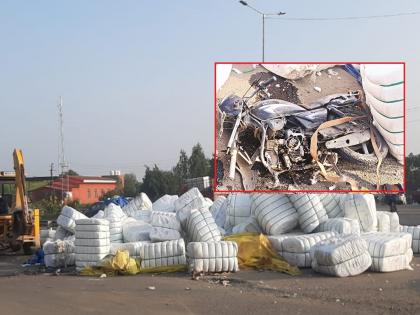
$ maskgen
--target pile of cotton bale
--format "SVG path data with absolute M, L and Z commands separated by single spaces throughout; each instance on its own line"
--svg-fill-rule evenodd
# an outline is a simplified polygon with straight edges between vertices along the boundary
M 253 232 L 266 234 L 274 250 L 292 265 L 302 268 L 311 268 L 320 273 L 338 277 L 353 276 L 368 270 L 386 272 L 409 269 L 413 253 L 420 253 L 420 227 L 400 226 L 398 214 L 385 211 L 377 211 L 374 196 L 370 194 L 348 194 L 330 193 L 326 194 L 280 193 L 234 193 L 216 198 L 214 202 L 203 196 L 196 187 L 179 196 L 166 195 L 152 203 L 144 192 L 123 207 L 111 203 L 95 219 L 88 219 L 74 209 L 64 207 L 54 240 L 73 242 L 74 250 L 68 253 L 77 256 L 76 260 L 66 259 L 66 265 L 74 261 L 81 267 L 98 265 L 107 255 L 115 255 L 118 250 L 127 250 L 132 257 L 140 260 L 141 269 L 163 268 L 187 264 L 192 273 L 238 272 L 238 245 L 232 241 L 224 241 L 224 236 L 241 233 Z M 59 254 L 53 245 L 49 244 L 50 255 Z M 74 246 L 75 231 L 77 244 Z M 93 227 L 88 231 L 87 226 Z
M 372 194 L 348 194 L 330 193 L 326 194 L 294 193 L 257 193 L 251 194 L 233 193 L 215 201 L 211 208 L 211 212 L 220 229 L 228 234 L 246 232 L 261 232 L 267 235 L 273 248 L 290 264 L 303 268 L 311 267 L 317 272 L 340 277 L 353 276 L 368 270 L 379 272 L 386 272 L 408 269 L 414 253 L 420 253 L 420 227 L 400 226 L 398 214 L 385 211 L 377 211 L 375 199 Z

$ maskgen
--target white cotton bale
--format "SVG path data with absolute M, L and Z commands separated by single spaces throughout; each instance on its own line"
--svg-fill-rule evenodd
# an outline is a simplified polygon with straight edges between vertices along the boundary
M 140 252 L 141 268 L 152 268 L 169 266 L 174 265 L 183 265 L 187 263 L 186 259 L 185 244 L 183 239 L 178 239 L 180 240 L 175 240 L 156 243 L 145 244 L 140 248 Z
M 203 272 L 207 273 L 222 272 L 235 272 L 239 270 L 237 257 L 238 251 L 238 247 L 235 242 L 227 241 L 223 241 L 219 242 L 192 242 L 188 244 L 187 251 L 190 271 L 196 273 Z
M 186 192 L 177 199 L 174 204 L 177 217 L 183 227 L 185 225 L 188 218 L 191 210 L 204 208 L 207 206 L 207 202 L 198 189 L 194 187 Z
M 412 238 L 412 249 L 415 254 L 419 254 L 420 252 L 420 225 L 418 226 L 409 226 L 403 225 L 401 226 L 400 227 L 400 231 L 403 232 L 411 234 Z
M 189 241 L 194 242 L 221 241 L 221 235 L 220 231 L 213 218 L 209 210 L 205 209 L 201 209 L 199 210 L 195 209 L 190 212 L 190 215 L 187 220 L 186 226 L 186 230 L 188 237 Z
M 291 202 L 295 208 L 298 214 L 299 218 L 299 223 L 300 227 L 304 232 L 309 233 L 314 231 L 321 223 L 325 222 L 328 218 L 326 211 L 318 195 L 316 194 L 304 194 L 300 193 L 298 194 L 290 194 L 289 198 Z
M 334 193 L 322 193 L 324 194 L 319 194 L 319 197 L 326 211 L 328 218 L 332 218 L 343 217 L 344 215 L 344 210 L 341 205 L 340 200 L 343 195 L 342 194 Z
M 252 203 L 251 201 L 252 211 L 257 219 L 259 224 L 264 232 L 269 235 L 277 235 L 286 233 L 294 229 L 298 225 L 299 215 L 287 196 L 283 194 L 275 194 L 261 193 L 259 194 L 253 194 L 251 197 Z
M 249 232 L 257 233 L 261 233 L 262 231 L 258 223 L 257 219 L 253 216 L 250 216 L 246 221 L 241 223 L 237 225 L 232 228 L 232 234 L 246 233 Z
M 149 233 L 149 237 L 152 242 L 160 242 L 172 240 L 177 240 L 181 238 L 181 233 L 177 230 L 167 228 L 159 227 L 153 227 Z
M 136 222 L 131 222 L 124 224 L 123 225 L 123 236 L 124 242 L 128 242 L 145 241 L 150 239 L 149 234 L 152 229 L 151 225 L 143 221 L 134 221 Z
M 317 227 L 316 231 L 319 232 L 323 232 L 328 231 L 335 232 L 339 234 L 356 234 L 356 235 L 360 234 L 360 225 L 358 221 L 354 219 L 344 218 L 338 217 L 336 218 L 332 218 L 322 223 Z
M 238 224 L 246 221 L 251 215 L 251 201 L 250 194 L 240 193 L 232 193 L 228 195 L 226 203 L 226 222 L 225 226 L 232 227 Z
M 347 194 L 343 202 L 344 207 L 345 217 L 358 220 L 361 228 L 361 232 L 371 232 L 376 231 L 377 225 L 376 205 L 374 197 L 372 194 Z

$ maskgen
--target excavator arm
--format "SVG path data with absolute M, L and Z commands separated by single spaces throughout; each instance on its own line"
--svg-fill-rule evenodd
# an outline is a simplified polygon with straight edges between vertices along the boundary
M 13 207 L 16 211 L 22 211 L 22 217 L 24 220 L 25 225 L 29 225 L 32 221 L 29 211 L 27 196 L 25 179 L 25 175 L 24 162 L 22 151 L 19 149 L 15 149 L 13 153 L 14 164 L 15 174 L 15 180 L 16 194 Z

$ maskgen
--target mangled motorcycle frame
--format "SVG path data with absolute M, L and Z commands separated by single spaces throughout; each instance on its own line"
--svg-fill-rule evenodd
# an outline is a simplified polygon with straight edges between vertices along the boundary
M 250 169 L 256 163 L 260 163 L 274 176 L 274 187 L 280 186 L 279 175 L 286 172 L 312 169 L 319 164 L 323 167 L 332 168 L 338 173 L 337 165 L 339 155 L 349 160 L 365 164 L 376 164 L 385 157 L 388 151 L 388 147 L 372 123 L 372 119 L 368 108 L 362 102 L 360 92 L 356 91 L 347 93 L 329 95 L 309 104 L 299 105 L 282 100 L 268 98 L 267 87 L 277 80 L 275 76 L 266 81 L 257 80 L 253 82 L 247 92 L 241 97 L 232 94 L 225 97 L 218 105 L 220 124 L 219 138 L 222 135 L 225 123 L 233 123 L 232 131 L 226 149 L 226 154 L 230 156 L 229 178 L 234 179 L 237 170 L 242 175 L 241 168 L 246 167 Z M 242 133 L 251 127 L 254 137 L 259 140 L 259 148 L 249 154 L 244 149 L 240 139 Z M 256 96 L 263 100 L 254 102 L 250 101 Z M 250 95 L 246 96 L 252 87 L 256 88 Z M 318 172 L 313 172 L 314 179 Z M 236 163 L 240 160 L 246 163 Z

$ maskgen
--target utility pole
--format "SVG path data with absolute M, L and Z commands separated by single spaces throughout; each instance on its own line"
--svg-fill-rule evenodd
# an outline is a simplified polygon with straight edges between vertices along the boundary
M 265 60 L 265 19 L 270 16 L 284 15 L 286 14 L 285 12 L 271 13 L 266 13 L 259 10 L 250 5 L 245 1 L 239 1 L 240 4 L 249 8 L 260 15 L 262 18 L 262 62 L 266 61 Z
M 54 167 L 54 163 L 51 163 L 50 166 L 50 185 L 52 185 L 53 181 L 53 175 Z
M 65 179 L 65 175 L 68 165 L 65 158 L 64 143 L 64 139 L 63 116 L 63 104 L 62 97 L 60 96 L 58 105 L 59 125 L 59 154 L 58 165 L 61 170 L 61 196 L 62 202 L 64 202 L 65 196 L 65 192 L 67 192 L 69 188 L 69 180 L 67 175 L 67 180 Z

